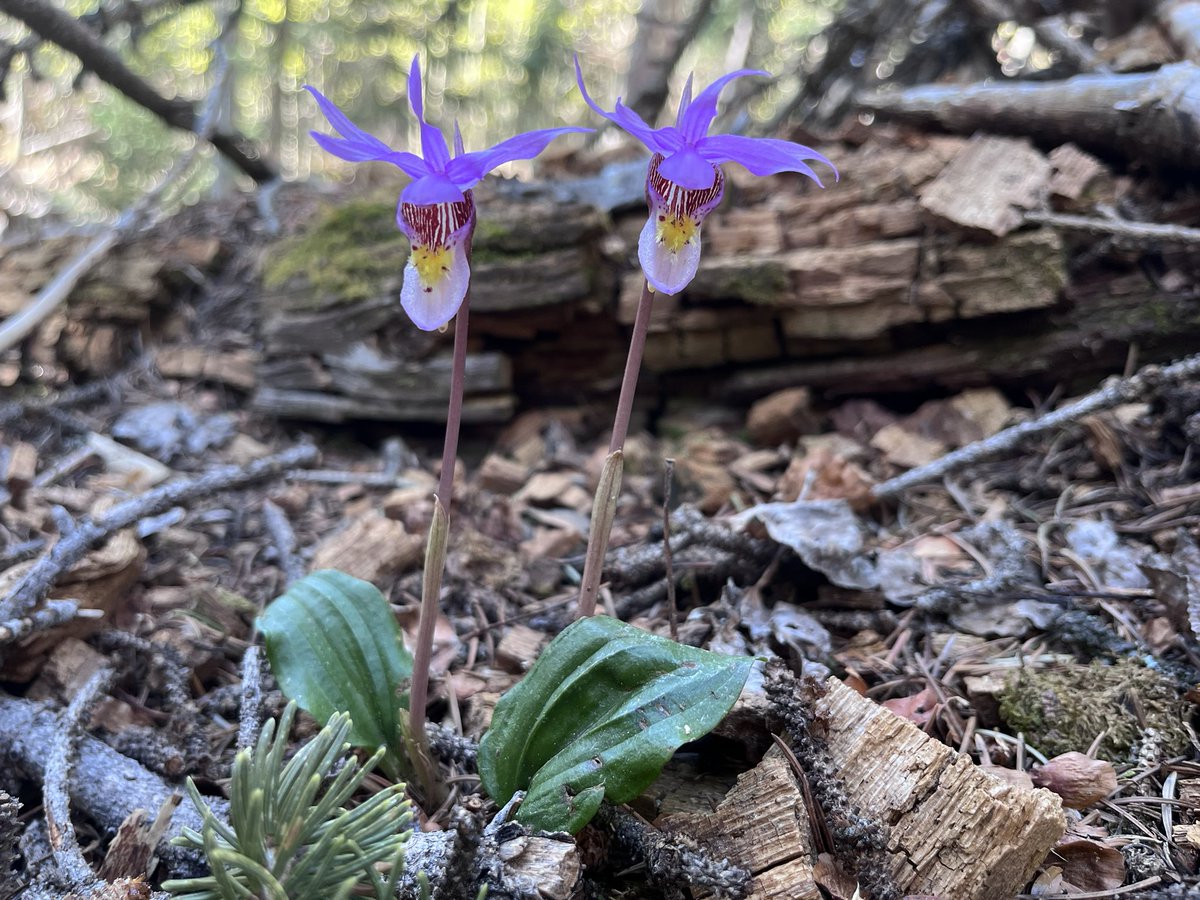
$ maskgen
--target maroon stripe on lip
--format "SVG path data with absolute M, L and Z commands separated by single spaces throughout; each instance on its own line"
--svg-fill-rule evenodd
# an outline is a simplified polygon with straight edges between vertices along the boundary
M 721 167 L 714 166 L 715 178 L 714 183 L 707 189 L 688 190 L 663 177 L 658 170 L 665 157 L 661 154 L 655 154 L 650 163 L 647 179 L 647 189 L 656 195 L 660 203 L 671 216 L 686 216 L 690 218 L 702 218 L 720 199 L 723 193 L 725 179 Z
M 400 203 L 400 215 L 411 230 L 412 234 L 419 245 L 437 248 L 448 246 L 453 236 L 473 220 L 475 212 L 472 194 L 468 190 L 463 201 L 423 205 Z

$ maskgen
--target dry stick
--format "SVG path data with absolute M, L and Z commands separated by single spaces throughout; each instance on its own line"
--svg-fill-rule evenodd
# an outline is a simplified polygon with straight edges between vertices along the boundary
M 669 457 L 664 462 L 663 532 L 663 551 L 667 596 L 668 610 L 669 633 L 672 640 L 678 640 L 676 597 L 672 553 L 670 539 L 670 506 L 675 460 Z
M 289 587 L 304 575 L 304 566 L 296 554 L 296 538 L 288 518 L 282 509 L 267 498 L 262 505 L 262 509 L 264 524 L 276 551 L 278 565 L 283 574 L 285 587 Z
M 415 642 L 409 705 L 409 739 L 415 751 L 413 760 L 426 792 L 426 803 L 436 808 L 441 803 L 442 785 L 433 775 L 430 763 L 426 720 L 429 674 L 436 621 L 440 608 L 440 592 L 448 538 L 450 513 L 464 393 L 470 295 L 468 291 L 456 316 L 450 393 L 440 476 L 424 564 L 421 604 L 417 637 Z
M 72 700 L 60 718 L 60 726 L 48 751 L 43 780 L 43 793 L 46 817 L 51 849 L 58 868 L 74 888 L 82 888 L 97 882 L 97 877 L 85 859 L 77 841 L 70 815 L 69 777 L 75 754 L 75 738 L 87 711 L 114 675 L 111 669 L 104 667 L 95 672 Z
M 940 478 L 952 471 L 1013 449 L 1026 438 L 1050 431 L 1096 411 L 1133 400 L 1163 385 L 1200 376 L 1200 353 L 1161 367 L 1149 364 L 1128 378 L 1111 378 L 1105 387 L 1042 417 L 1006 429 L 986 439 L 966 446 L 929 463 L 877 485 L 871 492 L 878 500 L 893 497 L 910 487 Z
M 1043 224 L 1065 229 L 1117 236 L 1141 242 L 1166 243 L 1200 243 L 1200 229 L 1183 226 L 1140 222 L 1121 219 L 1103 219 L 1038 211 L 1032 211 L 1025 214 L 1025 220 L 1030 223 Z
M 603 566 L 621 481 L 620 475 L 621 455 L 628 430 L 648 329 L 654 293 L 648 282 L 644 281 L 642 294 L 639 302 L 622 382 L 605 471 L 612 483 L 607 483 L 603 473 L 595 498 L 577 610 L 578 618 L 594 614 Z
M 238 750 L 253 748 L 257 741 L 261 728 L 262 688 L 262 669 L 260 648 L 255 644 L 250 644 L 245 651 L 241 665 L 241 683 L 237 745 Z
M 0 620 L 21 617 L 44 599 L 59 576 L 84 557 L 91 547 L 120 530 L 131 526 L 142 519 L 162 513 L 180 504 L 221 491 L 242 488 L 259 481 L 275 477 L 293 467 L 309 465 L 318 459 L 315 446 L 303 444 L 274 455 L 257 460 L 244 467 L 224 465 L 192 479 L 175 480 L 116 506 L 99 519 L 85 518 L 34 565 L 0 603 Z
M 211 137 L 217 118 L 221 97 L 229 68 L 227 55 L 221 42 L 229 32 L 229 27 L 236 19 L 236 8 L 214 44 L 217 64 L 216 77 L 195 127 L 197 141 L 189 151 L 179 158 L 159 181 L 137 201 L 125 209 L 115 223 L 99 235 L 41 290 L 30 304 L 0 323 L 0 352 L 10 349 L 21 341 L 60 305 L 64 302 L 80 280 L 105 258 L 116 244 L 141 226 L 148 212 L 169 186 L 182 177 L 190 167 L 201 147 Z M 64 15 L 52 11 L 47 15 Z
M 88 734 L 79 736 L 76 760 L 69 775 L 69 791 L 75 806 L 107 836 L 112 836 L 135 809 L 159 810 L 179 788 Z M 58 715 L 41 703 L 12 697 L 0 691 L 0 752 L 10 773 L 32 780 L 44 779 L 48 761 L 46 748 L 53 744 L 60 729 Z M 446 832 L 415 832 L 406 846 L 407 861 L 400 896 L 417 896 L 417 874 L 424 868 L 436 884 L 446 866 Z M 176 878 L 194 874 L 200 861 L 196 853 L 171 844 L 170 839 L 179 835 L 184 827 L 200 832 L 204 823 L 190 800 L 184 800 L 172 817 L 155 852 Z M 205 799 L 220 820 L 229 821 L 229 803 L 217 795 Z

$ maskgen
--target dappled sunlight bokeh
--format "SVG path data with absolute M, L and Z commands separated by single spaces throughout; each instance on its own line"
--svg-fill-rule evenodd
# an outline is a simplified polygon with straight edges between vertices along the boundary
M 621 0 L 475 0 L 465 3 L 386 0 L 246 0 L 229 43 L 230 68 L 216 129 L 237 132 L 254 142 L 288 181 L 316 175 L 338 179 L 354 178 L 350 166 L 321 153 L 306 133 L 324 125 L 314 103 L 301 90 L 307 82 L 325 93 L 363 127 L 395 146 L 416 146 L 419 137 L 405 97 L 409 61 L 419 52 L 425 66 L 428 118 L 448 131 L 457 120 L 468 149 L 482 147 L 516 131 L 587 122 L 572 76 L 571 55 L 580 54 L 598 96 L 613 98 L 631 90 L 630 57 L 645 51 L 637 42 L 640 22 L 678 11 L 675 4 Z M 0 111 L 0 222 L 53 216 L 69 223 L 109 219 L 148 189 L 195 138 L 172 128 L 81 68 L 75 56 L 32 36 L 23 25 L 0 15 L 0 43 L 31 52 L 12 52 Z M 781 73 L 779 80 L 755 86 L 733 114 L 765 121 L 795 88 L 809 38 L 830 20 L 836 0 L 802 3 L 721 1 L 713 3 L 673 71 L 665 116 L 671 115 L 687 71 L 706 81 L 730 67 L 748 63 Z M 213 43 L 231 7 L 226 3 L 166 3 L 149 6 L 139 20 L 99 22 L 94 4 L 72 0 L 64 8 L 104 33 L 101 40 L 162 95 L 201 104 L 212 81 Z M 202 160 L 168 198 L 169 204 L 189 203 L 242 177 L 205 147 Z M 530 164 L 514 163 L 501 170 L 506 175 L 529 175 Z M 606 145 L 623 141 L 610 132 L 598 138 Z M 566 149 L 585 143 L 577 137 Z

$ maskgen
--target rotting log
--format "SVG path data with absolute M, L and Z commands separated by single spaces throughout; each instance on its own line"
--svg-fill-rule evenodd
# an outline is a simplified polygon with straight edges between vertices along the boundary
M 834 395 L 953 390 L 985 383 L 1019 388 L 1085 387 L 1121 368 L 1132 345 L 1143 360 L 1165 359 L 1200 341 L 1200 318 L 1193 314 L 1200 271 L 1196 256 L 1177 244 L 1069 231 L 1041 213 L 1054 210 L 1097 219 L 1136 189 L 1136 207 L 1146 221 L 1196 227 L 1196 206 L 1173 196 L 1169 183 L 1115 177 L 1101 161 L 1068 143 L 1046 153 L 1023 140 L 982 135 L 969 139 L 880 128 L 855 147 L 823 147 L 844 173 L 823 191 L 793 175 L 756 179 L 731 166 L 726 201 L 704 224 L 705 249 L 698 275 L 683 293 L 655 299 L 640 390 L 649 403 L 715 396 L 741 403 L 782 387 L 808 385 L 817 403 Z M 149 256 L 140 294 L 81 284 L 55 334 L 42 334 L 29 349 L 31 363 L 75 371 L 76 344 L 91 346 L 118 317 L 150 333 L 171 296 L 172 256 L 194 252 L 219 282 L 224 264 L 237 273 L 260 271 L 261 283 L 245 277 L 239 313 L 260 340 L 252 362 L 257 409 L 283 417 L 335 422 L 354 419 L 436 421 L 445 417 L 450 336 L 415 330 L 399 306 L 398 295 L 408 247 L 394 225 L 394 194 L 334 203 L 299 185 L 279 199 L 300 227 L 281 241 L 253 243 L 248 211 L 236 214 L 241 232 L 215 235 L 203 248 L 172 238 L 167 222 L 149 246 L 137 242 L 117 251 L 126 274 Z M 476 193 L 481 217 L 475 240 L 471 335 L 464 419 L 476 422 L 504 422 L 520 405 L 586 402 L 616 392 L 640 284 L 636 266 L 637 236 L 644 222 L 643 163 L 616 162 L 587 178 L 529 184 L 485 183 Z M 0 272 L 20 274 L 0 288 L 0 302 L 11 307 L 54 265 L 42 244 L 0 251 Z M 219 381 L 195 365 L 163 372 L 170 377 Z M 182 229 L 199 217 L 209 232 L 220 218 L 192 210 Z
M 865 815 L 888 826 L 887 852 L 891 876 L 902 893 L 980 900 L 1006 900 L 1021 891 L 1067 825 L 1059 798 L 1047 790 L 1025 790 L 989 775 L 967 758 L 925 734 L 916 726 L 831 678 L 824 698 L 818 701 L 817 713 L 827 725 L 826 748 L 851 802 Z M 713 856 L 750 869 L 755 874 L 750 900 L 794 900 L 821 896 L 812 867 L 816 856 L 802 793 L 782 753 L 773 747 L 755 769 L 743 774 L 714 811 L 698 810 L 663 815 L 655 825 L 696 839 Z
M 1050 144 L 1074 142 L 1097 153 L 1195 172 L 1198 165 L 1196 147 L 1200 126 L 1200 66 L 1190 61 L 1163 66 L 1155 72 L 1130 74 L 1087 74 L 1052 83 L 989 83 L 964 86 L 929 85 L 895 92 L 875 91 L 858 96 L 858 105 L 865 110 L 923 126 L 935 125 L 961 134 L 979 131 L 1026 136 Z

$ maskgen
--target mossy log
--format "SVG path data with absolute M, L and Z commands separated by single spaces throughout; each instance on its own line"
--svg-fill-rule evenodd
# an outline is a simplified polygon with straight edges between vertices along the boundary
M 795 174 L 757 179 L 730 165 L 726 200 L 704 225 L 704 253 L 697 277 L 681 295 L 655 299 L 640 391 L 647 408 L 678 398 L 720 397 L 738 404 L 782 387 L 808 385 L 819 396 L 953 390 L 985 383 L 1016 388 L 1085 387 L 1121 368 L 1132 345 L 1144 361 L 1172 356 L 1200 341 L 1200 316 L 1194 311 L 1200 261 L 1184 247 L 1067 230 L 1039 215 L 1048 210 L 1093 217 L 1129 196 L 1147 220 L 1196 226 L 1196 207 L 1165 183 L 1114 176 L 1102 162 L 1068 143 L 1047 153 L 1026 141 L 983 135 L 968 139 L 877 128 L 855 146 L 822 146 L 844 175 L 823 191 Z M 133 347 L 131 323 L 151 342 L 156 323 L 173 321 L 167 302 L 185 292 L 178 273 L 192 265 L 241 284 L 240 314 L 260 345 L 254 355 L 257 408 L 280 416 L 327 421 L 366 419 L 434 421 L 444 417 L 451 337 L 415 330 L 397 303 L 408 246 L 395 227 L 395 193 L 337 203 L 298 185 L 279 199 L 298 228 L 282 239 L 259 243 L 250 201 L 232 217 L 222 206 L 184 213 L 172 239 L 170 222 L 114 252 L 109 269 L 81 285 L 61 318 L 46 324 L 28 347 L 27 368 L 58 364 L 60 371 L 108 372 Z M 637 238 L 646 214 L 642 193 L 644 161 L 613 163 L 587 178 L 533 183 L 489 182 L 475 191 L 479 217 L 474 252 L 466 420 L 504 422 L 519 405 L 579 402 L 616 392 L 641 283 L 636 261 Z M 67 250 L 47 242 L 0 250 L 0 302 L 16 309 L 54 270 Z
M 824 147 L 846 175 L 823 191 L 796 175 L 754 180 L 733 166 L 726 202 L 705 224 L 705 249 L 698 276 L 681 295 L 656 298 L 641 390 L 667 397 L 717 395 L 739 402 L 779 387 L 806 383 L 828 393 L 942 390 L 977 384 L 1091 379 L 1120 367 L 1131 342 L 1149 357 L 1200 338 L 1200 321 L 1190 313 L 1186 290 L 1169 293 L 1142 273 L 1147 252 L 1192 278 L 1191 264 L 1158 248 L 1125 248 L 1025 220 L 1029 210 L 1055 208 L 1083 214 L 1117 198 L 1118 184 L 1100 162 L 1069 145 L 1047 155 L 1027 142 L 982 136 L 972 139 L 898 133 L 872 138 L 854 149 Z M 616 388 L 641 282 L 636 266 L 636 242 L 646 211 L 638 197 L 639 166 L 620 163 L 614 177 L 481 189 L 472 279 L 472 373 L 468 378 L 467 417 L 476 421 L 505 419 L 519 403 L 573 402 Z M 419 333 L 405 321 L 396 301 L 407 247 L 394 229 L 392 199 L 334 207 L 313 227 L 268 250 L 261 318 L 265 347 L 257 402 L 267 411 L 317 418 L 439 419 L 444 402 L 450 336 Z

